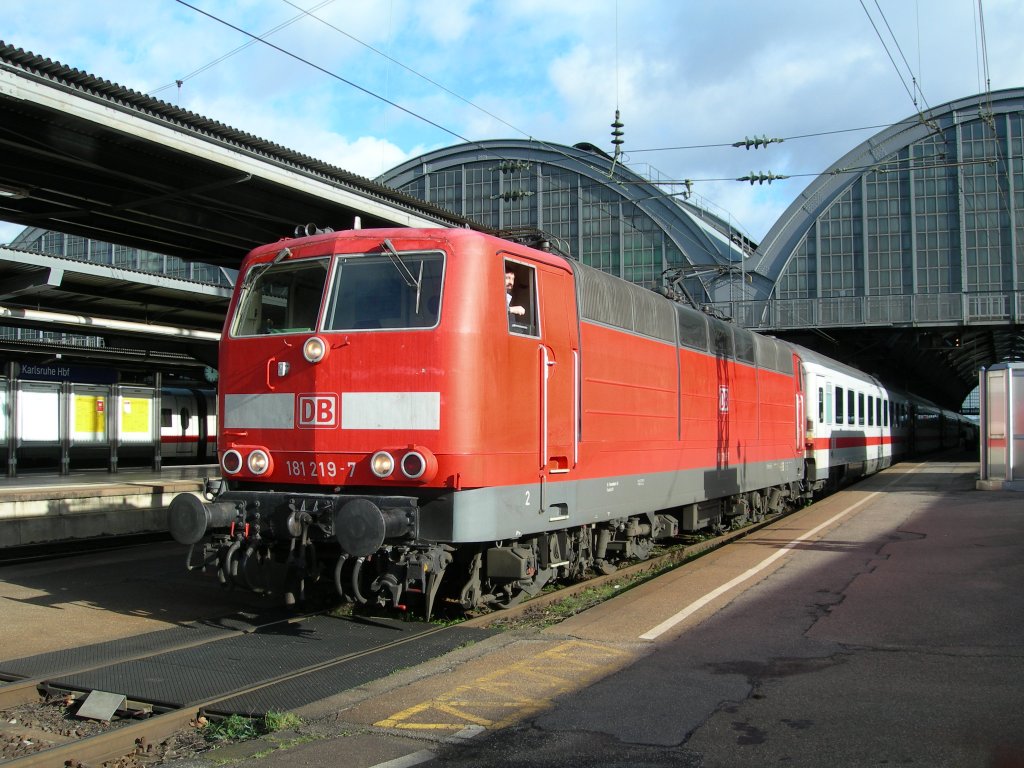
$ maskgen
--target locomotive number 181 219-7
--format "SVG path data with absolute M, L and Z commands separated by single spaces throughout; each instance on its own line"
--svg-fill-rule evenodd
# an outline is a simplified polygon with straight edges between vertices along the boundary
M 317 461 L 287 460 L 285 464 L 286 473 L 290 477 L 307 478 L 311 479 L 322 478 L 335 478 L 341 475 L 354 476 L 356 462 L 349 461 L 344 467 L 333 461 Z

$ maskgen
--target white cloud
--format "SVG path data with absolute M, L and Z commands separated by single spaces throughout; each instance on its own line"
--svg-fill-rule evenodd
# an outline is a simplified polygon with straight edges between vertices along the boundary
M 914 106 L 863 9 L 868 8 L 908 82 L 904 55 L 931 106 L 971 95 L 983 87 L 976 40 L 977 5 L 969 0 L 879 1 L 879 5 L 790 0 L 772 3 L 726 0 L 709 3 L 680 3 L 676 0 L 519 0 L 515 2 L 368 0 L 362 2 L 293 0 L 336 27 L 402 62 L 404 69 L 319 21 L 306 17 L 272 35 L 268 40 L 327 71 L 317 70 L 263 44 L 254 45 L 185 80 L 184 87 L 160 92 L 161 98 L 250 133 L 371 177 L 429 148 L 460 143 L 454 134 L 472 140 L 528 136 L 565 145 L 587 140 L 611 151 L 610 125 L 617 105 L 622 110 L 628 160 L 656 167 L 666 178 L 696 178 L 695 191 L 719 203 L 759 238 L 811 179 L 802 177 L 762 187 L 724 180 L 755 171 L 796 174 L 821 172 L 872 132 L 826 133 L 842 129 L 891 123 L 914 113 Z M 128 0 L 3 0 L 5 41 L 135 89 L 153 89 L 195 72 L 249 39 L 219 22 L 175 2 L 138 4 Z M 989 0 L 984 7 L 992 88 L 1024 86 L 1024 58 L 1018 53 L 1024 6 L 1019 0 Z M 192 0 L 203 10 L 259 35 L 300 13 L 283 0 Z M 729 147 L 647 152 L 637 150 L 728 143 L 750 135 L 788 136 L 826 134 L 750 152 Z M 491 114 L 451 96 L 416 73 L 435 80 Z M 385 104 L 391 99 L 424 120 Z M 891 26 L 902 54 L 887 35 Z

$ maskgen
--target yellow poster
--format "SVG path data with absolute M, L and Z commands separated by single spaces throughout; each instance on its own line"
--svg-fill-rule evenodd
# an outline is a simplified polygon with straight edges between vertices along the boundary
M 122 402 L 121 429 L 122 436 L 126 437 L 131 435 L 148 437 L 150 433 L 150 414 L 151 400 L 138 397 L 123 397 Z
M 76 437 L 95 436 L 104 436 L 106 429 L 106 400 L 105 396 L 87 395 L 76 395 L 74 397 L 74 430 Z

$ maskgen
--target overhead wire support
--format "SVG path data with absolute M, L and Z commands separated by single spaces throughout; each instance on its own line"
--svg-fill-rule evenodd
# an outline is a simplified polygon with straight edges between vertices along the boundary
M 771 172 L 766 173 L 762 172 L 756 173 L 751 172 L 749 175 L 737 178 L 736 181 L 747 181 L 752 185 L 756 183 L 762 185 L 765 183 L 771 184 L 774 180 L 782 180 L 790 178 L 788 175 L 775 174 Z
M 620 119 L 620 110 L 616 108 L 614 121 L 611 125 L 613 138 L 611 142 L 614 148 L 613 155 L 616 159 L 620 157 L 622 151 L 621 147 L 624 142 L 622 137 L 624 133 L 622 129 L 624 126 Z
M 774 143 L 782 143 L 786 140 L 782 138 L 768 138 L 762 135 L 760 138 L 756 136 L 753 138 L 745 137 L 744 140 L 733 142 L 731 146 L 736 147 L 743 147 L 748 150 L 752 148 L 757 149 L 767 146 Z

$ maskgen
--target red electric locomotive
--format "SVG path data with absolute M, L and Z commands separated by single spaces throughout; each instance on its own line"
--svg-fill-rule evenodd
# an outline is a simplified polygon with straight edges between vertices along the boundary
M 203 563 L 215 565 L 223 581 L 299 597 L 310 579 L 332 575 L 337 592 L 354 600 L 413 607 L 429 614 L 440 594 L 466 608 L 508 605 L 556 578 L 576 578 L 593 569 L 608 571 L 627 558 L 647 557 L 654 540 L 741 517 L 757 517 L 804 495 L 804 414 L 799 360 L 790 347 L 680 306 L 657 294 L 560 256 L 465 229 L 392 229 L 331 232 L 277 242 L 254 250 L 244 262 L 225 326 L 220 355 L 219 434 L 222 480 L 209 486 L 207 498 L 179 495 L 170 506 L 170 530 L 180 542 L 204 547 Z

